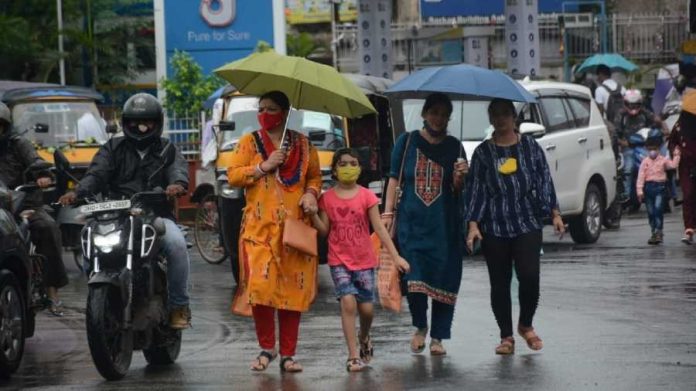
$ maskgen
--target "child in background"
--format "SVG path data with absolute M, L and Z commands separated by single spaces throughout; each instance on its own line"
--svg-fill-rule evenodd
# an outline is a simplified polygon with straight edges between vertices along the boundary
M 659 150 L 663 140 L 661 138 L 649 138 L 646 143 L 646 147 L 648 150 L 648 156 L 641 163 L 638 175 L 636 189 L 639 202 L 645 201 L 647 211 L 652 234 L 647 244 L 654 245 L 662 243 L 663 239 L 663 216 L 665 197 L 665 193 L 667 177 L 666 170 L 670 169 L 674 169 L 679 166 L 680 153 L 679 148 L 675 148 L 673 160 L 661 155 Z
M 341 304 L 342 326 L 349 353 L 345 368 L 350 372 L 362 371 L 373 355 L 373 349 L 370 332 L 373 316 L 373 306 L 375 286 L 375 269 L 378 263 L 370 238 L 369 223 L 377 234 L 384 246 L 385 245 L 401 271 L 409 271 L 409 265 L 398 253 L 385 227 L 381 222 L 378 206 L 380 200 L 370 191 L 356 183 L 361 171 L 356 151 L 348 148 L 344 148 L 335 152 L 331 166 L 333 178 L 338 182 L 333 188 L 325 192 L 320 198 L 318 214 L 312 215 L 312 220 L 320 235 L 324 236 L 328 235 L 328 260 L 337 298 Z M 358 356 L 355 325 L 356 309 L 360 319 L 359 352 Z

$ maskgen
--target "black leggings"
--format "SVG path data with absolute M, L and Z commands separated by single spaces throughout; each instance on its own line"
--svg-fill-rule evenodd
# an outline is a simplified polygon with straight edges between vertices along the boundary
M 537 231 L 510 238 L 503 238 L 485 235 L 482 242 L 482 251 L 487 263 L 491 288 L 491 305 L 500 330 L 501 338 L 513 336 L 510 291 L 513 261 L 519 284 L 519 293 L 520 309 L 519 324 L 524 327 L 531 327 L 534 314 L 538 305 L 539 297 L 540 263 L 540 252 L 542 240 L 542 231 Z

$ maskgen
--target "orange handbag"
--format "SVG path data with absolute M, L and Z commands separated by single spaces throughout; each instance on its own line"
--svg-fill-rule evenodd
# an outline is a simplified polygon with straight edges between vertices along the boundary
M 290 217 L 286 217 L 284 222 L 283 237 L 283 245 L 294 249 L 309 255 L 314 256 L 318 256 L 317 235 L 317 229 L 306 224 L 301 220 Z

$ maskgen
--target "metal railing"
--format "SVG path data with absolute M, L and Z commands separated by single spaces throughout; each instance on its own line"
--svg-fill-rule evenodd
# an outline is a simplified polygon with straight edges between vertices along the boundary
M 163 132 L 163 137 L 166 137 L 177 146 L 179 150 L 187 160 L 194 161 L 200 159 L 200 118 L 185 116 L 187 117 L 175 118 L 169 117 Z
M 501 16 L 486 17 L 443 19 L 425 22 L 419 25 L 392 25 L 392 59 L 395 70 L 410 70 L 433 65 L 443 65 L 462 62 L 464 57 L 461 41 L 456 39 L 448 40 L 449 49 L 443 47 L 444 40 L 434 38 L 441 34 L 464 26 L 494 26 L 494 34 L 490 38 L 490 62 L 493 67 L 505 67 L 507 60 L 507 49 L 505 39 L 505 19 Z M 633 15 L 614 14 L 607 17 L 608 51 L 617 52 L 638 63 L 662 63 L 674 61 L 677 47 L 688 37 L 686 15 L 647 14 Z M 590 16 L 585 23 L 566 26 L 567 42 L 566 50 L 571 63 L 576 63 L 600 51 L 600 19 Z M 539 28 L 541 61 L 544 66 L 558 66 L 563 63 L 562 38 L 559 14 L 541 14 L 539 18 Z M 343 72 L 359 72 L 358 30 L 356 25 L 339 25 L 337 29 L 338 68 Z

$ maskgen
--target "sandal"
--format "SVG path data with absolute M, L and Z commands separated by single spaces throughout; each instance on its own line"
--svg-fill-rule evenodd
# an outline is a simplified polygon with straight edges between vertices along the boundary
M 368 334 L 366 338 L 360 342 L 360 352 L 359 350 L 360 357 L 364 363 L 369 363 L 373 357 L 374 350 L 370 335 Z
M 437 339 L 431 339 L 430 346 L 430 354 L 433 356 L 443 356 L 447 354 L 447 353 L 443 345 L 441 340 Z
M 511 335 L 510 337 L 502 338 L 500 343 L 495 349 L 495 353 L 499 355 L 510 355 L 514 353 L 515 342 L 514 338 Z
M 357 358 L 351 358 L 346 361 L 346 370 L 349 372 L 360 372 L 364 370 L 365 366 L 364 362 Z
M 526 327 L 518 326 L 518 332 L 521 337 L 525 340 L 529 348 L 536 351 L 541 350 L 543 346 L 543 342 L 542 341 L 535 332 L 533 327 Z
M 280 364 L 280 368 L 282 372 L 295 373 L 304 371 L 301 365 L 296 361 L 294 359 L 292 356 L 286 356 L 281 359 Z M 286 365 L 289 361 L 290 365 Z
M 410 346 L 413 353 L 417 354 L 422 352 L 425 348 L 425 339 L 428 331 L 427 327 L 422 329 L 417 329 L 413 335 Z
M 262 350 L 256 358 L 256 363 L 252 365 L 250 369 L 253 371 L 261 372 L 266 370 L 271 362 L 277 357 L 277 353 L 273 354 L 268 352 L 269 351 Z M 267 361 L 265 362 L 261 361 L 264 357 Z
M 50 299 L 47 299 L 47 304 L 48 310 L 53 316 L 60 317 L 64 316 L 63 310 L 62 307 L 62 301 L 58 300 L 55 301 Z

